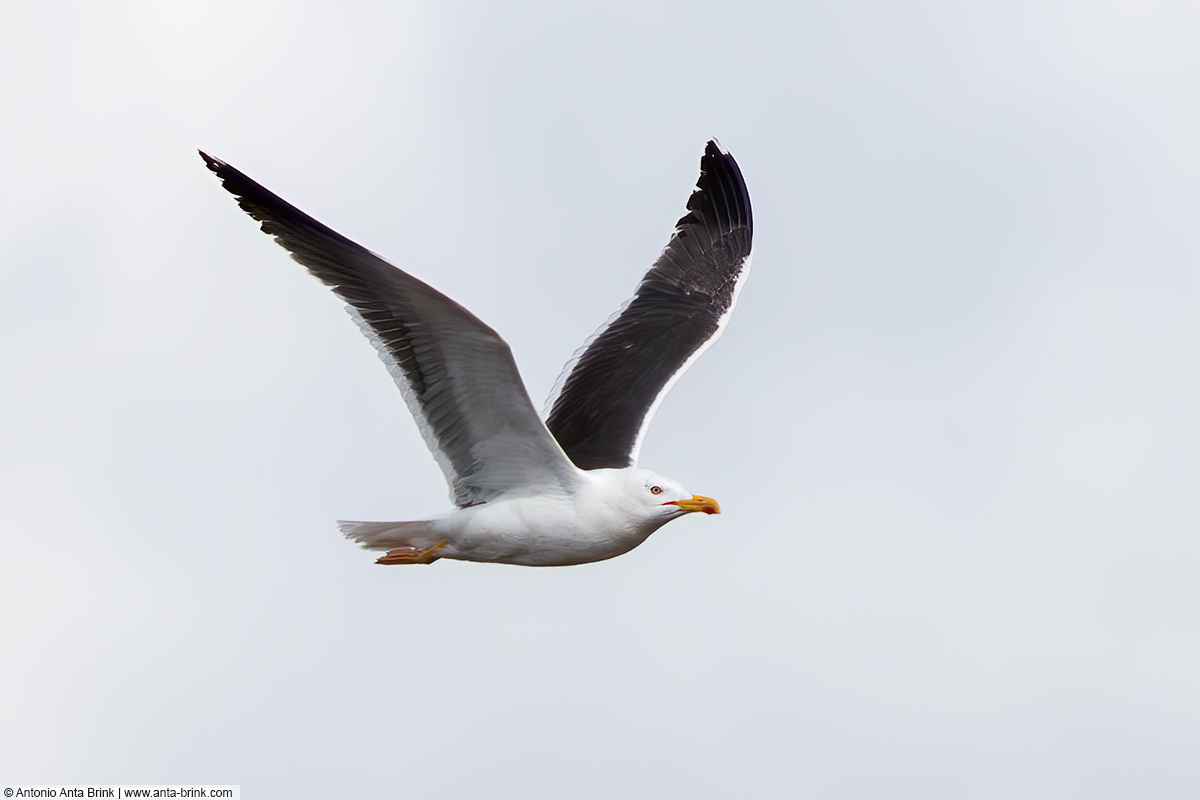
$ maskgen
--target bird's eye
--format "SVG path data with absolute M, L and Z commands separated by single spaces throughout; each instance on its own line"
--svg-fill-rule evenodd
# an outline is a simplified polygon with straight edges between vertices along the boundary
M 661 494 L 663 490 L 660 486 L 655 485 L 650 487 L 650 492 L 655 495 Z

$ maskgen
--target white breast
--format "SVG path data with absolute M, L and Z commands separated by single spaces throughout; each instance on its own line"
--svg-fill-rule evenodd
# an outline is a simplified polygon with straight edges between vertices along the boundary
M 609 469 L 588 473 L 577 491 L 503 498 L 459 511 L 439 521 L 437 527 L 449 544 L 439 553 L 442 557 L 538 566 L 569 565 L 607 559 L 623 554 L 639 544 L 671 518 L 670 513 L 647 519 L 642 508 L 632 504 L 613 485 Z

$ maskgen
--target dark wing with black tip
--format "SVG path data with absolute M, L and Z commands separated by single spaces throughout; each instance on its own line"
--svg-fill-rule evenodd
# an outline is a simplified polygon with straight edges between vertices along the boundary
M 233 167 L 201 152 L 203 159 L 245 211 L 299 262 L 349 304 L 347 308 L 376 348 L 404 396 L 430 448 L 445 473 L 454 502 L 460 506 L 478 505 L 513 489 L 570 490 L 578 475 L 540 420 L 528 396 L 507 344 L 489 327 L 457 303 L 292 206 Z
M 750 267 L 753 226 L 750 199 L 740 170 L 733 157 L 714 140 L 709 142 L 701 162 L 701 174 L 687 205 L 688 213 L 678 221 L 673 237 L 626 305 L 590 342 L 567 371 L 546 423 L 570 459 L 582 469 L 619 468 L 635 464 L 644 433 L 661 399 L 680 376 L 719 337 L 734 308 L 736 298 Z

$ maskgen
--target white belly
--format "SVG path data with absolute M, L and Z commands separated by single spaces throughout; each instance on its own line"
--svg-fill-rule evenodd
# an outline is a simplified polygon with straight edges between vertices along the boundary
M 601 505 L 591 504 L 567 496 L 547 497 L 542 496 L 500 500 L 456 512 L 438 521 L 436 527 L 449 543 L 437 554 L 443 558 L 516 564 L 530 566 L 563 566 L 607 559 L 627 552 L 641 543 L 667 520 L 649 522 L 631 519 Z

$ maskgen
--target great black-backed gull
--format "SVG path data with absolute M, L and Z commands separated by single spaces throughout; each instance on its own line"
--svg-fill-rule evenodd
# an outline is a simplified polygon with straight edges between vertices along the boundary
M 635 466 L 643 435 L 661 399 L 674 383 L 722 333 L 750 267 L 752 236 L 750 199 L 741 172 L 731 155 L 712 139 L 701 160 L 699 180 L 667 246 L 623 308 L 590 341 L 567 370 L 545 424 L 536 413 L 506 343 L 496 332 L 454 301 L 295 208 L 230 165 L 201 152 L 204 161 L 248 214 L 301 264 L 335 291 L 377 350 L 402 393 L 447 480 L 457 510 L 432 520 L 393 522 L 339 522 L 344 534 L 367 548 L 388 551 L 377 564 L 428 564 L 440 558 L 537 566 L 571 565 L 608 559 L 630 551 L 666 522 L 690 512 L 720 513 L 716 500 L 687 492 L 674 481 Z

